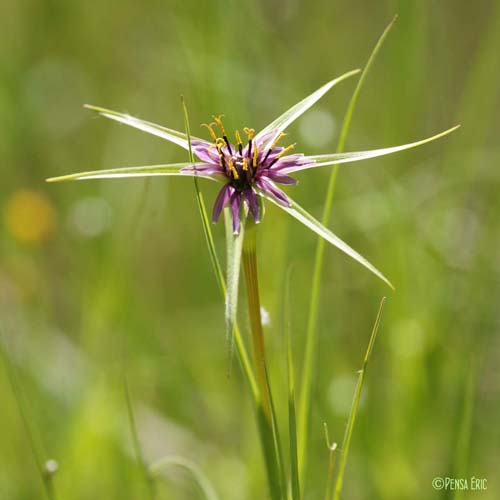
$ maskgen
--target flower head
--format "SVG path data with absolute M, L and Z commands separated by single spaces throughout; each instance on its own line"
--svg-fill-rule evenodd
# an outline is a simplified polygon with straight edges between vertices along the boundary
M 259 201 L 259 191 L 267 194 L 280 204 L 290 207 L 291 203 L 286 194 L 275 184 L 294 185 L 298 182 L 282 171 L 287 168 L 309 165 L 313 163 L 302 154 L 290 154 L 296 144 L 285 147 L 277 146 L 286 134 L 275 130 L 256 137 L 254 129 L 244 128 L 245 145 L 238 130 L 234 133 L 235 141 L 231 142 L 226 133 L 221 117 L 216 117 L 214 123 L 204 125 L 208 130 L 213 141 L 209 143 L 199 140 L 193 140 L 192 145 L 193 153 L 205 164 L 186 167 L 183 171 L 187 173 L 200 173 L 217 176 L 226 182 L 220 190 L 213 207 L 213 223 L 217 222 L 223 208 L 230 205 L 233 219 L 233 231 L 238 234 L 240 226 L 240 213 L 242 204 L 246 204 L 251 215 L 257 224 L 261 219 L 261 207 Z
M 261 199 L 265 199 L 278 206 L 313 231 L 357 261 L 390 285 L 389 281 L 368 261 L 324 226 L 280 189 L 277 185 L 293 185 L 298 182 L 288 174 L 308 169 L 367 159 L 389 154 L 419 146 L 448 134 L 455 130 L 457 126 L 426 139 L 404 145 L 367 151 L 320 155 L 313 156 L 293 153 L 294 144 L 282 147 L 285 129 L 339 82 L 359 72 L 354 70 L 332 80 L 292 107 L 256 134 L 253 129 L 243 128 L 243 136 L 236 130 L 233 142 L 227 134 L 220 116 L 214 118 L 214 123 L 204 125 L 211 137 L 211 142 L 121 113 L 93 106 L 85 106 L 98 112 L 103 116 L 163 138 L 193 152 L 201 162 L 196 162 L 121 168 L 85 172 L 48 179 L 48 181 L 80 180 L 86 179 L 174 175 L 179 176 L 196 176 L 223 183 L 213 207 L 213 222 L 217 221 L 223 208 L 231 206 L 233 232 L 238 235 L 241 224 L 241 210 L 245 205 L 256 223 L 262 219 Z

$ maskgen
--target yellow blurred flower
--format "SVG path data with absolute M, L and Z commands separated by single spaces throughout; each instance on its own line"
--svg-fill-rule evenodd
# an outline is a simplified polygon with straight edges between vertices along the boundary
M 10 196 L 5 204 L 4 213 L 4 219 L 7 227 L 10 232 L 15 238 L 24 242 L 36 242 L 43 241 L 53 231 L 55 224 L 55 211 L 51 202 L 42 192 L 33 190 L 22 189 L 17 191 Z

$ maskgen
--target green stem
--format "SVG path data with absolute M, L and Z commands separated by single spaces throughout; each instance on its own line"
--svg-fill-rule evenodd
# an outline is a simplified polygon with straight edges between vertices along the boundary
M 128 417 L 136 459 L 142 470 L 148 486 L 149 495 L 152 500 L 156 499 L 156 493 L 154 480 L 150 473 L 149 468 L 144 456 L 138 435 L 135 415 L 132 403 L 128 382 L 126 375 L 124 373 L 123 379 L 127 410 Z
M 283 499 L 285 489 L 283 479 L 282 464 L 278 432 L 268 374 L 265 344 L 262 324 L 257 267 L 256 244 L 256 227 L 254 223 L 249 221 L 246 226 L 243 246 L 242 257 L 246 287 L 255 370 L 255 377 L 260 400 L 260 405 L 257 416 L 267 470 L 270 492 L 273 500 Z
M 36 467 L 42 480 L 44 486 L 46 497 L 50 500 L 56 500 L 56 496 L 53 481 L 53 475 L 55 471 L 49 470 L 47 463 L 43 458 L 44 455 L 41 444 L 35 436 L 35 432 L 29 420 L 27 404 L 24 396 L 17 371 L 17 368 L 8 351 L 7 345 L 2 336 L 0 331 L 0 352 L 3 358 L 7 373 L 23 424 L 29 443 Z
M 225 299 L 227 289 L 223 271 L 218 258 L 207 212 L 202 192 L 200 190 L 197 177 L 195 175 L 194 183 L 197 202 L 202 222 L 203 229 L 213 269 L 221 292 Z M 245 377 L 252 394 L 254 403 L 257 403 L 258 391 L 254 375 L 244 342 L 237 324 L 234 325 L 234 336 L 240 363 Z M 181 96 L 185 125 L 189 148 L 189 160 L 194 163 L 194 158 L 191 145 L 191 139 L 188 112 L 184 97 Z
M 310 402 L 313 378 L 313 368 L 316 355 L 317 339 L 317 325 L 321 277 L 323 267 L 325 243 L 325 239 L 319 238 L 316 247 L 308 320 L 304 361 L 303 379 L 302 383 L 299 413 L 299 469 L 301 479 L 304 474 L 308 437 Z M 337 153 L 343 152 L 350 125 L 359 94 L 368 73 L 387 35 L 397 19 L 396 15 L 386 28 L 378 40 L 361 74 L 348 106 L 343 122 L 337 147 Z M 338 172 L 340 165 L 336 164 L 333 168 L 328 184 L 327 191 L 321 221 L 324 226 L 328 226 L 335 191 Z
M 355 423 L 365 375 L 366 371 L 371 355 L 378 331 L 386 298 L 384 296 L 380 303 L 379 309 L 372 331 L 367 349 L 364 358 L 362 367 L 358 374 L 358 379 L 349 416 L 343 440 L 338 472 L 335 484 L 335 489 L 334 500 L 339 500 L 343 485 L 343 480 L 352 436 Z

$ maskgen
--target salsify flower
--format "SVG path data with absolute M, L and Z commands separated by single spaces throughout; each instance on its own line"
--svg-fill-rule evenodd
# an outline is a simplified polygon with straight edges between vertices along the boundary
M 367 151 L 320 155 L 307 155 L 292 152 L 295 145 L 282 146 L 286 128 L 338 83 L 360 71 L 354 70 L 332 80 L 298 103 L 257 133 L 251 128 L 242 128 L 242 135 L 237 129 L 232 140 L 225 130 L 221 116 L 214 117 L 214 122 L 204 125 L 209 133 L 211 140 L 202 139 L 121 113 L 98 107 L 85 105 L 103 116 L 160 137 L 192 151 L 200 162 L 195 162 L 120 168 L 85 172 L 47 179 L 51 182 L 56 181 L 108 178 L 155 176 L 196 176 L 216 181 L 223 184 L 213 205 L 213 222 L 217 222 L 223 208 L 229 206 L 231 210 L 233 233 L 238 234 L 240 230 L 242 212 L 249 213 L 257 224 L 262 220 L 262 200 L 266 199 L 285 211 L 332 244 L 353 258 L 391 286 L 390 282 L 368 261 L 324 226 L 286 194 L 278 185 L 294 185 L 298 183 L 290 174 L 314 168 L 378 157 L 419 146 L 451 133 L 457 126 L 425 139 L 403 145 Z

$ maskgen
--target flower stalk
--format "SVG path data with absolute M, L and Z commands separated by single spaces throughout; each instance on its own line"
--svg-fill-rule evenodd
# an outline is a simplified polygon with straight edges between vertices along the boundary
M 279 437 L 272 398 L 267 366 L 267 360 L 262 322 L 257 267 L 256 236 L 256 224 L 248 218 L 246 223 L 242 254 L 242 259 L 246 288 L 251 337 L 253 351 L 255 376 L 258 389 L 260 404 L 257 417 L 260 435 L 265 458 L 271 497 L 275 500 L 286 498 L 286 487 L 284 483 L 284 474 L 282 466 Z

